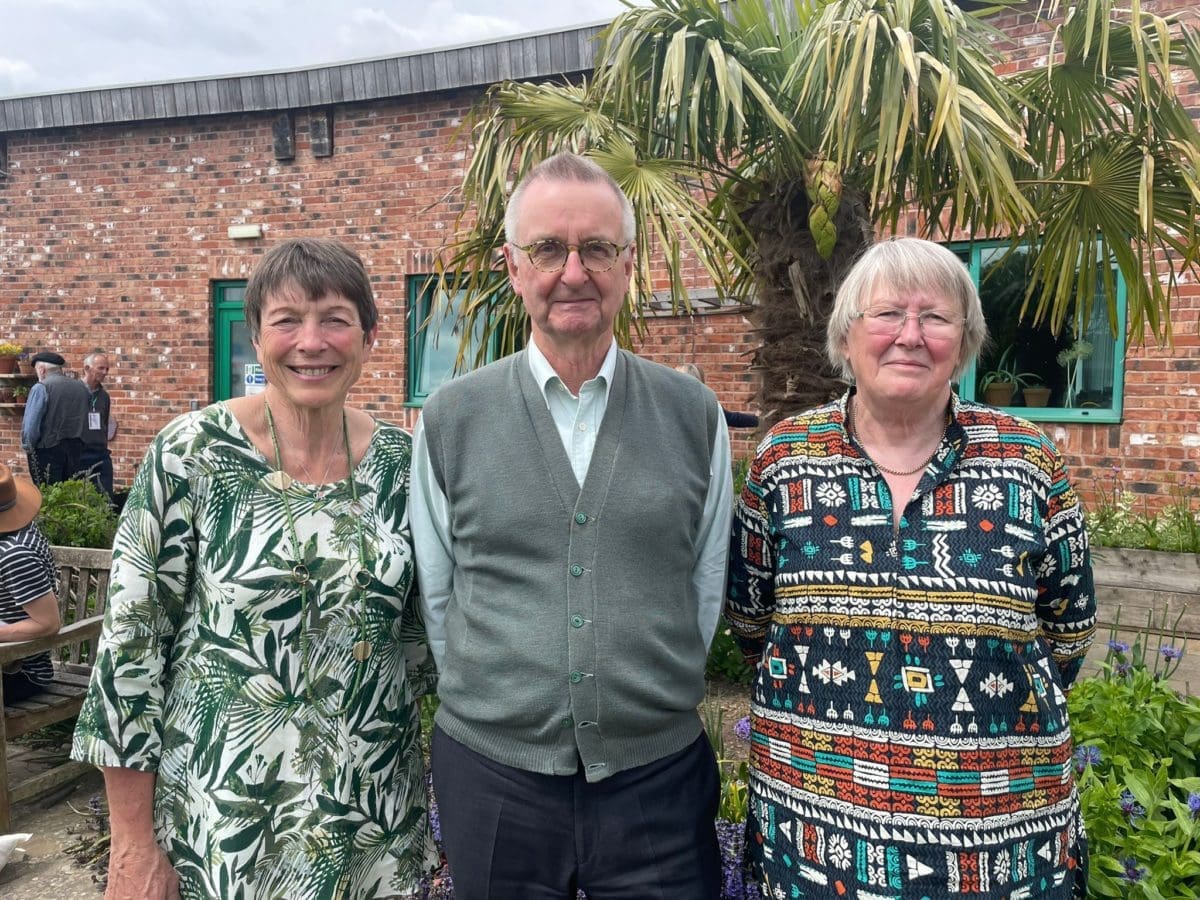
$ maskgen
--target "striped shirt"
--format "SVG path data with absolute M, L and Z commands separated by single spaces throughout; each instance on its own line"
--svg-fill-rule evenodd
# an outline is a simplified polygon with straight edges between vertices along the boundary
M 29 618 L 23 606 L 51 592 L 57 593 L 59 588 L 58 570 L 47 540 L 33 523 L 20 530 L 0 535 L 0 621 L 8 624 Z M 53 672 L 50 653 L 44 652 L 21 660 L 21 670 L 32 682 L 44 684 L 51 680 Z

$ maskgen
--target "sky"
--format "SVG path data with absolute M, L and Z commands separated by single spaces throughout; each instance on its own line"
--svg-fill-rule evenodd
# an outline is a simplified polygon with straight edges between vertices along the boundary
M 609 20 L 625 7 L 617 0 L 375 0 L 119 0 L 0 0 L 0 97 L 309 67 L 475 42 Z

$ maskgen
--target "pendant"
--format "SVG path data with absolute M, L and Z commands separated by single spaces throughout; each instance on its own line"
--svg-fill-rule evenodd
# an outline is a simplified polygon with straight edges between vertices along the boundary
M 373 652 L 373 647 L 370 641 L 364 639 L 356 642 L 352 648 L 352 655 L 357 662 L 364 662 L 369 659 Z
M 266 483 L 275 488 L 282 491 L 288 489 L 294 481 L 286 472 L 279 470 L 275 470 L 268 474 L 265 478 Z

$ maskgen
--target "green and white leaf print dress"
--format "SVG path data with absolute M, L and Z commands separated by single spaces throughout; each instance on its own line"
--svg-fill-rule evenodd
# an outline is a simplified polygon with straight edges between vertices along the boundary
M 397 427 L 377 423 L 370 448 L 353 473 L 360 501 L 355 507 L 348 480 L 322 488 L 296 483 L 287 488 L 302 556 L 312 578 L 306 606 L 290 571 L 297 562 L 279 489 L 265 479 L 273 471 L 224 404 L 178 417 L 156 437 L 136 477 L 116 535 L 107 615 L 93 678 L 76 730 L 72 756 L 94 764 L 157 772 L 155 823 L 157 836 L 179 873 L 183 898 L 375 898 L 409 894 L 437 858 L 428 823 L 416 699 L 432 686 L 433 670 L 413 585 L 413 561 L 407 507 L 411 438 Z M 361 593 L 354 585 L 359 563 L 358 522 L 363 530 L 369 585 Z M 350 648 L 364 637 L 374 646 L 369 660 L 356 662 Z

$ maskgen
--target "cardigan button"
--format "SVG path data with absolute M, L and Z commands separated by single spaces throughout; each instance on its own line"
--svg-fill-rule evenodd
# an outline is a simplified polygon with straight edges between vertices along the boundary
M 572 684 L 577 684 L 582 681 L 584 676 L 581 672 L 576 671 L 569 674 L 569 679 Z
M 570 620 L 572 627 L 577 628 L 581 628 L 586 623 L 583 617 L 579 615 L 573 615 Z
M 560 720 L 560 726 L 564 729 L 568 729 L 573 727 L 574 723 L 573 719 L 570 716 L 564 717 Z
M 575 564 L 570 567 L 570 574 L 575 577 L 580 577 L 585 572 L 582 566 Z
M 576 523 L 582 525 L 587 523 L 588 519 L 586 514 L 582 512 L 577 512 L 574 518 Z

